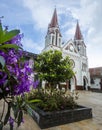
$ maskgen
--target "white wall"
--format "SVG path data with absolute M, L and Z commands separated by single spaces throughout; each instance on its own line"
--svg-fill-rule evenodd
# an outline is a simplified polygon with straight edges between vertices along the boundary
M 91 84 L 91 88 L 96 88 L 100 89 L 100 78 L 95 78 L 94 80 L 94 84 Z

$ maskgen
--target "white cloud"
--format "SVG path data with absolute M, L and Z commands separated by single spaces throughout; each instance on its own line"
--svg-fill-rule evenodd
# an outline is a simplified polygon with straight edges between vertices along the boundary
M 43 29 L 47 28 L 47 26 L 50 21 L 52 14 L 52 12 L 51 7 L 53 9 L 51 5 L 52 5 L 51 1 L 43 0 L 45 1 L 41 0 L 23 0 L 24 2 L 24 6 L 28 8 L 31 12 L 33 20 L 34 20 L 36 29 Z
M 56 0 L 51 1 L 53 0 L 23 0 L 24 6 L 25 7 L 29 9 L 31 11 L 32 17 L 36 25 L 35 24 L 36 29 L 46 29 L 51 19 L 53 12 L 53 11 L 56 5 L 57 11 L 59 15 L 68 13 L 70 6 L 73 6 L 75 3 L 75 5 L 77 4 L 76 0 L 72 0 L 74 1 L 70 0 L 69 1 L 65 0 L 62 1 Z M 60 20 L 60 16 L 58 16 L 59 18 Z M 68 7 L 69 5 L 69 9 Z
M 35 43 L 32 39 L 28 38 L 24 38 L 23 40 L 23 44 L 22 42 L 24 50 L 26 50 L 30 52 L 36 53 L 40 53 L 43 48 L 44 48 L 42 44 L 41 46 L 41 43 Z
M 102 45 L 101 46 L 102 37 L 101 39 L 102 33 L 101 29 L 102 27 L 102 21 L 101 16 L 102 8 L 101 10 L 102 1 L 100 0 L 99 1 L 93 0 L 80 0 L 79 3 L 75 1 L 69 1 L 65 0 L 62 2 L 63 1 L 54 0 L 54 2 L 53 2 L 50 0 L 34 0 L 36 1 L 30 0 L 24 0 L 25 6 L 31 11 L 34 22 L 35 20 L 36 25 L 35 25 L 37 29 L 46 29 L 47 31 L 47 27 L 51 19 L 54 7 L 54 3 L 56 5 L 58 14 L 59 16 L 59 22 L 60 22 L 62 17 L 61 16 L 62 14 L 66 16 L 67 17 L 65 20 L 64 25 L 62 25 L 59 23 L 61 27 L 62 30 L 68 27 L 62 35 L 63 35 L 63 38 L 69 40 L 69 39 L 74 37 L 75 30 L 76 26 L 76 19 L 79 19 L 79 23 L 81 27 L 82 34 L 85 36 L 84 38 L 87 43 L 87 49 L 89 61 L 89 67 L 94 66 L 101 66 L 102 64 L 100 61 L 100 54 L 102 54 L 101 50 L 100 49 Z M 88 32 L 85 34 L 84 30 Z M 70 18 L 68 20 L 68 18 L 70 14 Z M 91 57 L 94 57 L 94 60 L 92 61 L 93 58 Z M 92 62 L 95 60 L 97 62 Z M 70 29 L 69 27 L 70 24 Z
M 31 14 L 30 16 L 30 11 L 26 8 L 23 6 L 22 1 L 23 0 L 9 0 L 11 1 L 5 0 L 0 0 L 0 17 L 3 16 L 4 16 L 4 20 L 3 18 L 2 21 L 4 25 L 8 25 L 10 27 L 12 26 L 13 27 L 22 25 L 31 23 L 32 21 Z
M 102 8 L 101 9 L 102 2 L 101 0 L 97 1 L 96 0 L 92 0 L 86 1 L 88 0 L 82 0 L 82 6 L 83 4 L 82 8 L 83 7 L 80 11 L 83 13 L 80 15 L 81 23 L 83 23 L 85 27 L 88 26 L 88 32 L 86 37 L 87 43 L 88 41 L 87 48 L 88 55 L 89 61 L 89 67 L 95 67 L 102 66 L 102 62 L 101 58 L 102 52 L 101 47 L 102 49 L 102 29 L 101 31 L 102 25 L 102 20 L 101 16 Z M 85 9 L 87 10 L 84 10 Z
M 93 45 L 88 44 L 87 48 L 87 52 L 89 60 L 89 67 L 98 67 L 102 66 L 102 60 L 101 59 L 102 51 L 101 47 L 102 49 L 102 44 L 100 45 L 99 46 L 93 43 L 91 44 Z
M 71 39 L 74 39 L 74 33 L 75 35 L 74 31 L 75 33 L 75 28 L 76 28 L 75 24 L 72 24 L 70 29 L 69 29 L 64 33 L 64 37 L 68 42 L 70 38 Z
M 76 19 L 80 20 L 79 21 L 79 24 L 86 43 L 87 48 L 87 52 L 89 60 L 89 67 L 94 66 L 92 67 L 98 66 L 102 66 L 101 58 L 102 52 L 101 50 L 102 46 L 102 6 L 102 0 L 62 0 L 64 1 L 56 0 L 18 0 L 16 1 L 12 0 L 9 2 L 6 0 L 5 1 L 1 0 L 0 7 L 0 16 L 4 15 L 5 17 L 3 21 L 5 20 L 4 25 L 7 21 L 7 26 L 9 23 L 10 27 L 13 23 L 16 26 L 20 26 L 22 31 L 22 26 L 24 23 L 26 27 L 26 24 L 33 24 L 34 28 L 31 29 L 34 30 L 39 31 L 40 37 L 42 32 L 47 32 L 47 28 L 50 21 L 51 20 L 54 8 L 56 5 L 58 15 L 59 23 L 61 30 L 63 38 L 64 39 L 69 40 L 69 39 L 74 37 L 75 30 L 76 26 Z M 39 42 L 37 43 L 33 41 L 35 41 L 33 38 L 29 37 L 30 38 L 25 38 L 24 43 L 24 47 L 26 50 L 34 52 L 40 52 L 44 45 L 40 44 L 45 42 L 41 42 L 41 37 Z M 24 28 L 23 29 L 23 33 L 25 33 Z
M 73 19 L 79 19 L 79 23 L 81 27 L 82 34 L 85 36 L 84 38 L 87 43 L 86 42 L 87 48 L 87 52 L 89 60 L 89 67 L 95 67 L 102 66 L 101 56 L 102 54 L 101 47 L 102 49 L 102 15 L 101 17 L 102 13 L 102 7 L 101 9 L 102 1 L 100 0 L 99 1 L 93 0 L 81 0 L 80 5 L 80 7 L 78 8 L 74 7 L 70 8 L 71 10 L 72 15 Z M 75 33 L 74 28 L 76 27 L 72 26 L 69 30 L 65 32 L 65 34 L 70 35 Z M 86 34 L 84 34 L 85 32 L 83 31 L 86 31 Z M 70 25 L 72 25 L 71 22 Z M 67 24 L 67 21 L 66 22 Z

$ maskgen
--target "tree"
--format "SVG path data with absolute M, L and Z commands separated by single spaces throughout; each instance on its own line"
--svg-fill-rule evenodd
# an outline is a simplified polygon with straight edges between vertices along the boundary
M 65 82 L 67 80 L 71 79 L 74 75 L 74 73 L 72 69 L 72 62 L 71 62 L 69 57 L 63 58 L 62 56 L 62 52 L 57 50 L 54 51 L 50 50 L 51 51 L 44 52 L 40 54 L 37 58 L 37 62 L 36 60 L 35 65 L 36 70 L 38 73 L 39 78 L 42 80 L 43 80 L 47 81 L 50 85 L 52 87 L 53 85 L 53 87 L 57 85 L 55 84 L 60 84 L 60 82 Z

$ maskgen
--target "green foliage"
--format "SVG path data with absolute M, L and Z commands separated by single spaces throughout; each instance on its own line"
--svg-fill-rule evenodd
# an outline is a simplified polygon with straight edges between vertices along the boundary
M 14 44 L 6 44 L 1 46 L 0 45 L 0 50 L 5 49 L 14 48 L 15 49 L 19 49 L 20 47 Z
M 18 127 L 19 127 L 22 121 L 23 117 L 23 111 L 19 111 L 18 116 Z
M 37 61 L 35 62 L 35 66 L 36 70 L 38 73 L 39 78 L 42 80 L 44 80 L 50 83 L 51 84 L 59 84 L 59 82 L 65 82 L 67 78 L 68 79 L 69 79 L 73 77 L 74 75 L 74 73 L 72 69 L 72 62 L 71 64 L 70 59 L 71 58 L 67 57 L 63 59 L 62 54 L 61 52 L 56 50 L 55 51 L 49 50 L 51 51 L 44 52 L 37 57 Z
M 6 125 L 9 119 L 10 115 L 11 105 L 10 104 L 12 103 L 8 103 L 8 108 L 4 121 L 4 125 Z
M 0 22 L 0 50 L 4 51 L 4 52 L 8 51 L 6 50 L 10 48 L 18 49 L 22 49 L 20 47 L 14 44 L 4 44 L 4 43 L 9 41 L 14 37 L 20 33 L 20 30 L 14 29 L 16 30 L 6 31 L 8 30 L 3 30 L 2 24 Z
M 0 22 L 0 50 L 1 50 L 5 52 L 8 50 L 6 49 L 12 48 L 17 49 L 21 48 L 16 45 L 12 44 L 3 44 L 6 42 L 10 40 L 15 36 L 21 32 L 18 30 L 14 30 L 7 32 L 9 31 L 3 30 L 2 24 Z M 2 69 L 5 65 L 5 61 L 3 57 L 1 55 L 0 58 L 0 66 Z
M 17 51 L 20 49 L 22 49 L 20 45 L 14 45 L 17 43 L 12 39 L 18 35 L 20 31 L 18 30 L 7 31 L 6 29 L 3 29 L 1 22 L 0 24 L 0 51 L 3 53 L 4 57 L 2 56 L 0 56 L 0 100 L 4 101 L 4 103 L 2 107 L 2 113 L 0 113 L 0 130 L 3 130 L 3 128 L 8 122 L 10 126 L 10 130 L 13 130 L 13 127 L 14 123 L 17 123 L 17 126 L 21 126 L 20 125 L 23 121 L 23 114 L 27 109 L 25 108 L 29 105 L 30 105 L 35 102 L 38 102 L 38 100 L 33 101 L 35 100 L 33 98 L 32 102 L 30 99 L 28 102 L 27 96 L 23 94 L 15 95 L 14 90 L 14 85 L 16 85 L 18 81 L 19 82 L 16 76 L 9 72 L 11 71 L 7 68 L 7 61 L 6 63 L 7 56 L 5 59 L 5 54 L 8 55 L 10 50 L 15 50 L 14 52 L 20 53 Z M 20 65 L 21 61 L 25 60 L 22 57 L 21 59 L 19 58 L 18 62 L 16 63 Z M 9 65 L 12 69 L 17 70 L 14 68 L 14 64 L 9 63 Z M 16 53 L 13 53 L 17 60 L 18 57 L 15 56 L 17 56 Z M 6 110 L 5 108 L 7 104 L 7 112 L 4 111 Z M 18 69 L 21 69 L 19 66 Z M 13 57 L 8 57 L 10 58 L 12 58 Z M 15 43 L 10 43 L 13 42 Z M 15 40 L 17 40 L 16 38 Z M 10 59 L 9 60 L 10 62 Z
M 39 91 L 37 91 L 37 90 L 31 93 L 29 93 L 29 99 L 34 99 L 32 98 L 40 99 L 41 101 L 36 103 L 36 104 L 33 105 L 36 106 L 35 109 L 36 107 L 41 109 L 45 111 L 55 111 L 60 110 L 73 109 L 77 107 L 77 104 L 75 100 L 79 99 L 78 98 L 78 93 L 76 92 L 72 92 L 71 94 L 71 92 L 67 94 L 66 94 L 62 91 L 56 90 L 58 89 L 53 89 L 53 91 L 51 94 L 50 91 L 46 91 L 42 89 Z
M 13 103 L 14 99 L 13 101 L 14 98 L 12 96 L 8 98 L 7 95 L 7 93 L 3 93 L 3 91 L 0 95 L 0 99 L 4 98 L 2 99 L 4 99 L 4 104 L 2 113 L 0 117 L 0 130 L 2 130 L 4 125 L 6 125 L 8 122 L 10 118 L 11 114 L 11 110 L 13 110 L 14 102 Z M 5 42 L 9 42 L 9 40 L 10 40 L 18 34 L 19 34 L 20 31 L 18 30 L 6 31 L 8 30 L 3 30 L 2 24 L 0 22 L 0 50 L 4 51 L 5 53 L 9 52 L 7 50 L 11 48 L 18 49 L 20 48 L 16 45 L 12 44 L 5 44 Z M 9 75 L 10 75 L 9 71 L 8 71 L 6 66 L 4 57 L 2 56 L 0 56 L 0 71 L 3 72 L 4 72 L 8 74 L 8 78 L 9 79 L 10 78 Z M 5 101 L 6 102 L 8 109 L 7 107 L 7 112 L 4 118 L 5 105 Z M 3 86 L 5 90 L 5 86 L 8 84 L 6 83 L 10 81 L 9 80 L 7 80 L 6 82 L 5 80 L 4 86 Z M 12 123 L 10 126 L 10 130 L 14 129 L 13 128 Z M 17 116 L 18 116 L 18 115 L 16 112 Z M 15 103 L 17 103 L 16 101 Z M 17 106 L 16 107 L 17 109 Z
M 0 130 L 4 129 L 3 128 L 3 122 L 0 122 Z
M 1 67 L 2 69 L 5 65 L 5 61 L 4 57 L 0 56 L 0 61 Z
M 15 30 L 9 31 L 3 30 L 2 25 L 0 22 L 0 44 L 4 44 L 2 43 L 6 42 L 10 40 L 15 36 L 21 32 L 19 30 Z

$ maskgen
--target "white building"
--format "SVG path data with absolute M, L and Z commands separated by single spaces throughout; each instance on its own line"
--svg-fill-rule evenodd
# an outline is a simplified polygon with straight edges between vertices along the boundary
M 41 51 L 47 51 L 51 49 L 54 50 L 56 49 L 62 51 L 63 57 L 69 56 L 71 60 L 73 63 L 73 69 L 75 73 L 75 76 L 69 81 L 68 85 L 71 90 L 78 89 L 87 90 L 88 86 L 90 86 L 90 78 L 88 66 L 88 59 L 86 53 L 86 46 L 84 42 L 83 36 L 82 36 L 78 21 L 77 22 L 75 35 L 73 40 L 70 40 L 65 43 L 67 44 L 62 45 L 62 37 L 58 23 L 57 14 L 57 13 L 56 9 L 55 9 L 50 23 L 48 27 L 48 29 L 47 34 L 45 38 L 45 48 Z
M 95 68 L 91 68 L 89 69 L 90 73 L 90 77 L 91 83 L 90 89 L 94 90 L 98 90 L 96 89 L 101 90 L 102 90 L 102 67 L 97 67 Z

